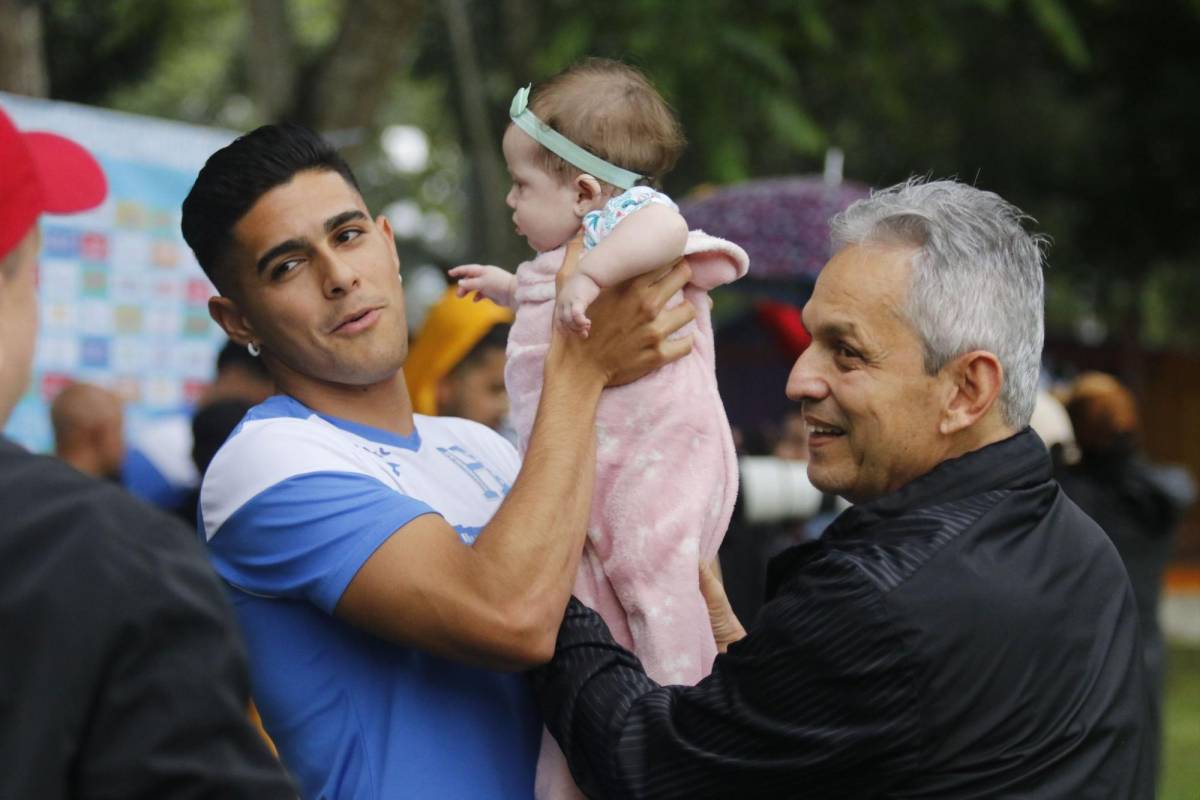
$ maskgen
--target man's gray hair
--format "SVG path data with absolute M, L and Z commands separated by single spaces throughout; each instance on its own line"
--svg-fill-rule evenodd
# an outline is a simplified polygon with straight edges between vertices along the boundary
M 1006 424 L 1017 430 L 1026 427 L 1034 409 L 1044 336 L 1043 321 L 1044 292 L 1043 251 L 1047 238 L 1024 230 L 1022 223 L 1031 218 L 997 195 L 953 180 L 934 181 L 912 178 L 905 182 L 873 193 L 869 198 L 857 201 L 831 221 L 833 250 L 866 243 L 914 247 L 912 281 L 904 312 L 923 343 L 925 368 L 931 376 L 960 354 L 983 349 L 996 355 L 1004 372 L 998 407 Z

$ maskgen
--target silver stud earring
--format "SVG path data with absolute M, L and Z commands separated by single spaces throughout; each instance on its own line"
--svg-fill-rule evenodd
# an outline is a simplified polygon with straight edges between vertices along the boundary
M 258 357 L 261 353 L 261 349 L 259 345 L 252 341 L 247 344 L 247 349 L 249 353 L 252 357 Z

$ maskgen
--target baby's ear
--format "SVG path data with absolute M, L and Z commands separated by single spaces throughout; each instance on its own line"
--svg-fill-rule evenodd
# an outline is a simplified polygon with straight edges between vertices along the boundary
M 574 180 L 574 187 L 576 192 L 575 213 L 581 218 L 590 211 L 595 210 L 598 200 L 601 200 L 603 191 L 600 182 L 592 175 L 585 173 L 581 173 Z

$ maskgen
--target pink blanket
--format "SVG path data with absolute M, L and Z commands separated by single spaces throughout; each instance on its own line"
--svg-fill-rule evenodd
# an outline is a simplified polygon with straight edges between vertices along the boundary
M 716 649 L 698 579 L 699 564 L 713 560 L 729 522 L 737 492 L 737 465 L 730 429 L 716 385 L 712 328 L 706 290 L 745 275 L 749 260 L 740 246 L 693 231 L 686 250 L 694 279 L 669 305 L 692 302 L 697 317 L 677 335 L 695 335 L 692 353 L 632 384 L 604 391 L 597 413 L 597 473 L 587 538 L 574 589 L 575 596 L 602 615 L 617 641 L 638 655 L 652 680 L 666 684 L 694 684 L 710 672 Z M 542 387 L 543 362 L 550 340 L 556 276 L 566 250 L 562 248 L 536 257 L 518 267 L 517 310 L 507 349 L 506 382 L 521 450 L 526 450 Z M 579 797 L 557 744 L 545 733 L 535 795 L 540 798 Z

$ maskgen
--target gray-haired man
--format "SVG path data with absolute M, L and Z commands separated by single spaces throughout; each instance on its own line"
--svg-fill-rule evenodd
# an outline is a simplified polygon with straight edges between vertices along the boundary
M 1022 228 L 1023 214 L 998 196 L 959 183 L 910 181 L 855 204 L 833 222 L 835 254 L 823 271 L 803 315 L 814 341 L 794 366 L 786 392 L 801 404 L 809 430 L 811 482 L 855 502 L 819 541 L 787 551 L 772 562 L 768 601 L 746 634 L 705 575 L 717 641 L 729 648 L 697 687 L 660 687 L 648 680 L 633 657 L 614 644 L 599 618 L 573 600 L 558 639 L 555 659 L 537 675 L 540 705 L 582 788 L 595 797 L 765 797 L 1130 798 L 1143 765 L 1141 703 L 1143 684 L 1133 597 L 1122 565 L 1100 529 L 1066 498 L 1052 479 L 1046 450 L 1029 425 L 1043 339 L 1041 242 Z

